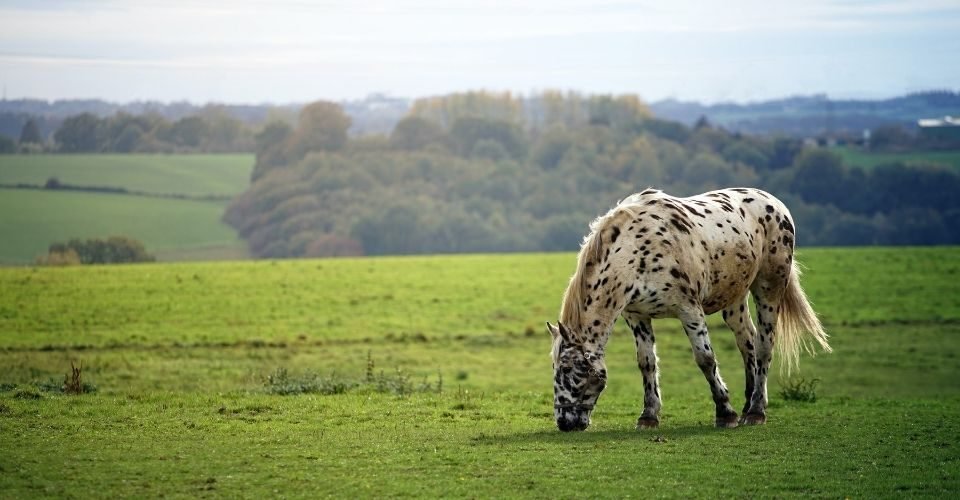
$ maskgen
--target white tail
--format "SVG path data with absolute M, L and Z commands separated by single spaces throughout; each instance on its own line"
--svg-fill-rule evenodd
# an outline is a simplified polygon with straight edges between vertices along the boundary
M 788 376 L 794 366 L 798 365 L 801 348 L 812 355 L 816 353 L 813 345 L 804 334 L 807 334 L 827 352 L 832 352 L 827 335 L 817 315 L 811 306 L 800 284 L 801 269 L 794 259 L 791 273 L 778 316 L 776 349 L 781 361 L 781 371 L 785 368 Z

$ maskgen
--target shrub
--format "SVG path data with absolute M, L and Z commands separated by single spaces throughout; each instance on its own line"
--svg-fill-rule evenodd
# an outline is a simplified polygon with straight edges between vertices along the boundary
M 790 379 L 784 382 L 781 390 L 781 394 L 786 401 L 796 401 L 813 403 L 817 401 L 816 386 L 820 380 L 818 379 L 807 380 L 803 378 L 797 379 Z
M 134 239 L 122 236 L 111 236 L 105 240 L 99 239 L 72 239 L 65 243 L 54 243 L 49 246 L 47 255 L 38 257 L 35 262 L 38 265 L 109 264 L 143 262 L 152 262 L 156 260 L 154 256 L 148 253 L 143 243 Z
M 62 251 L 50 251 L 46 256 L 38 256 L 35 260 L 35 264 L 39 266 L 65 266 L 80 265 L 81 263 L 80 258 L 76 251 L 68 248 Z

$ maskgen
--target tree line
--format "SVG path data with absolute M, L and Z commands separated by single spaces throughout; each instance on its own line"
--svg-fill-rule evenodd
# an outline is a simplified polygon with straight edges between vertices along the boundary
M 155 113 L 133 114 L 122 112 L 109 116 L 101 117 L 92 113 L 82 113 L 65 118 L 49 138 L 44 137 L 39 127 L 37 118 L 28 118 L 23 125 L 17 142 L 0 134 L 0 153 L 24 153 L 47 152 L 70 153 L 196 153 L 251 152 L 254 148 L 253 138 L 259 127 L 242 121 L 228 113 L 225 108 L 217 106 L 207 106 L 200 113 L 172 120 Z
M 680 196 L 729 186 L 757 186 L 769 190 L 786 201 L 797 221 L 800 245 L 927 244 L 960 242 L 958 175 L 950 170 L 889 165 L 869 172 L 847 167 L 829 150 L 805 148 L 799 140 L 786 137 L 755 137 L 732 133 L 701 119 L 692 126 L 655 118 L 637 97 L 547 93 L 522 100 L 507 94 L 474 92 L 419 100 L 388 135 L 349 137 L 350 118 L 335 103 L 319 102 L 304 107 L 296 124 L 270 123 L 255 138 L 257 161 L 250 188 L 232 202 L 224 218 L 247 240 L 254 256 L 279 257 L 506 251 L 575 250 L 591 219 L 628 195 L 651 185 Z

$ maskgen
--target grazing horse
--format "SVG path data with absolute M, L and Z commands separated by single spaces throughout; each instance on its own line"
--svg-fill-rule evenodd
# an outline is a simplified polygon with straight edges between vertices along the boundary
M 737 427 L 738 419 L 721 376 L 707 330 L 706 315 L 721 311 L 724 320 L 734 333 L 745 365 L 746 398 L 739 424 L 763 424 L 766 419 L 768 372 L 775 343 L 787 371 L 797 363 L 801 346 L 813 354 L 809 338 L 829 352 L 828 338 L 799 284 L 800 270 L 794 259 L 795 228 L 788 209 L 772 195 L 757 189 L 736 188 L 719 190 L 687 198 L 673 197 L 653 188 L 630 196 L 591 224 L 578 256 L 578 265 L 565 292 L 558 325 L 546 324 L 553 338 L 552 355 L 554 372 L 555 418 L 560 431 L 586 430 L 593 409 L 606 384 L 605 347 L 617 317 L 622 315 L 635 338 L 638 365 L 644 381 L 644 407 L 637 423 L 637 429 L 658 427 L 661 402 L 655 338 L 651 322 L 652 318 L 678 317 L 692 346 L 694 358 L 707 380 L 716 406 L 716 427 Z M 752 293 L 758 312 L 759 332 L 754 325 L 748 307 L 747 292 Z

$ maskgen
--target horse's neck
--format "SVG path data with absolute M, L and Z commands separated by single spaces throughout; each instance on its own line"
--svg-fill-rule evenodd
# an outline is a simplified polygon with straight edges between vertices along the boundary
M 598 307 L 595 303 L 587 307 L 586 311 L 581 314 L 581 324 L 578 330 L 581 336 L 580 340 L 583 347 L 593 351 L 598 351 L 602 352 L 604 350 L 619 312 L 611 311 L 609 308 L 605 309 Z

